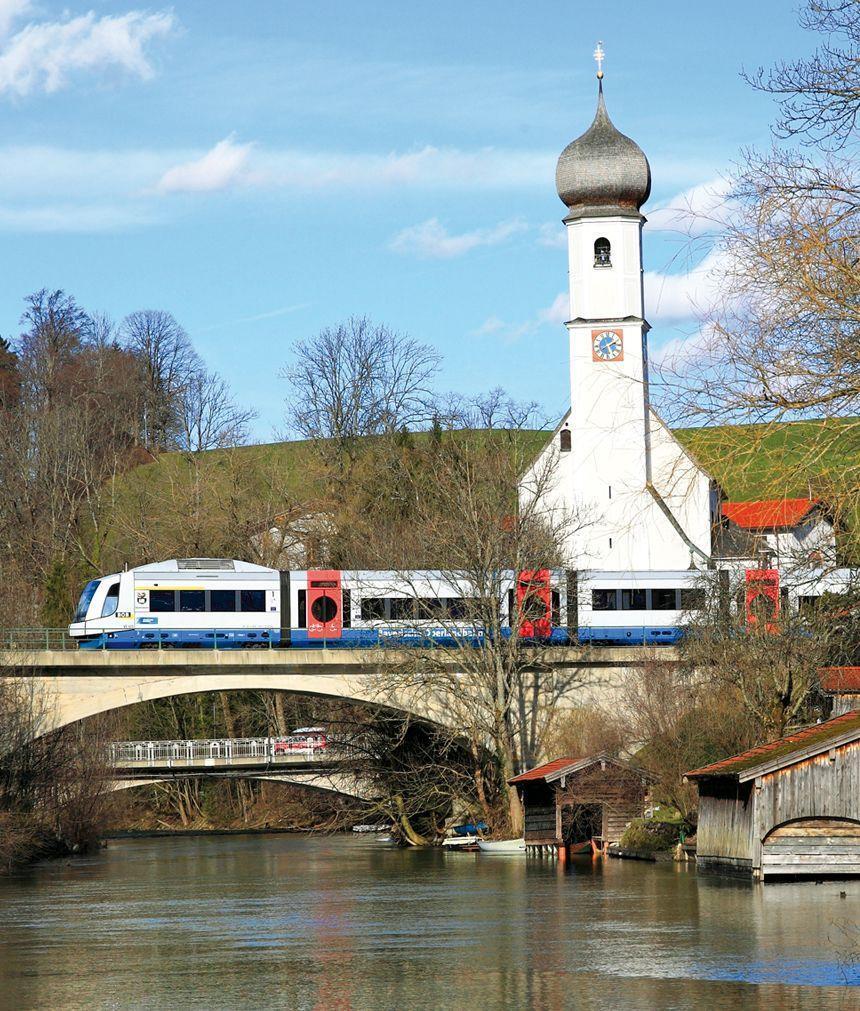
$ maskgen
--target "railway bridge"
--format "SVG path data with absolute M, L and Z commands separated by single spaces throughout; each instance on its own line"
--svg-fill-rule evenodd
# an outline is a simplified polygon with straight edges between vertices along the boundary
M 444 726 L 451 723 L 442 698 L 436 696 L 415 664 L 416 652 L 394 648 L 352 649 L 335 648 L 236 650 L 197 649 L 137 651 L 105 650 L 80 650 L 65 641 L 40 640 L 39 633 L 23 641 L 8 633 L 0 633 L 0 678 L 13 678 L 28 689 L 38 711 L 37 736 L 82 719 L 137 703 L 178 695 L 223 690 L 280 690 L 296 694 L 331 698 L 397 710 Z M 559 646 L 536 650 L 535 668 L 568 671 L 577 703 L 610 698 L 621 672 L 641 666 L 656 655 L 664 659 L 676 659 L 676 649 L 667 646 L 581 647 Z M 457 662 L 457 651 L 446 649 L 442 658 L 434 652 L 434 672 L 443 667 L 455 676 L 465 665 Z M 394 679 L 385 675 L 411 668 L 412 674 Z

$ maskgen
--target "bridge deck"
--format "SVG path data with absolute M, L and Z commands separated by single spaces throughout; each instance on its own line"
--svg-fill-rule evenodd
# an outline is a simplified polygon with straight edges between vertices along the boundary
M 203 649 L 137 651 L 135 650 L 0 650 L 0 668 L 40 668 L 56 676 L 105 673 L 114 676 L 125 671 L 137 676 L 146 671 L 164 673 L 192 669 L 195 674 L 258 672 L 262 671 L 341 675 L 353 674 L 402 665 L 414 659 L 415 653 L 394 649 L 348 650 L 344 649 L 236 650 L 219 651 Z M 654 657 L 675 661 L 678 655 L 675 647 L 565 647 L 536 650 L 534 663 L 539 666 L 566 667 L 586 666 L 590 668 L 634 666 Z M 447 668 L 460 669 L 454 650 L 447 650 L 437 657 Z

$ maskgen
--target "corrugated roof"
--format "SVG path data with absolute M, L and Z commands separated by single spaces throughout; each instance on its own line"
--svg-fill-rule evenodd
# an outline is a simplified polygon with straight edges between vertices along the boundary
M 753 748 L 743 753 L 686 773 L 686 778 L 697 778 L 713 776 L 737 776 L 763 765 L 785 758 L 785 764 L 791 764 L 791 759 L 795 754 L 820 748 L 824 750 L 830 742 L 854 733 L 860 738 L 860 710 L 853 710 L 842 715 L 822 723 L 811 726 L 779 740 Z
M 510 784 L 534 780 L 545 779 L 547 775 L 558 772 L 581 761 L 581 758 L 565 757 L 548 762 L 536 767 L 509 780 Z
M 722 502 L 722 514 L 741 528 L 749 530 L 787 528 L 795 526 L 803 520 L 816 505 L 820 504 L 818 499 L 796 498 L 742 502 Z
M 860 693 L 860 666 L 837 666 L 824 668 L 820 670 L 821 686 L 824 691 L 834 693 Z

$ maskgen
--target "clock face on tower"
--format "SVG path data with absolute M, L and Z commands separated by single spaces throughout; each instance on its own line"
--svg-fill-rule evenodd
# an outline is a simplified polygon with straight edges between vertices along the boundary
M 623 337 L 622 330 L 592 330 L 592 359 L 599 362 L 618 361 L 623 360 Z

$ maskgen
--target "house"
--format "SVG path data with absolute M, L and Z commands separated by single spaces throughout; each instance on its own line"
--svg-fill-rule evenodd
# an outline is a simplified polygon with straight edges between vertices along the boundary
M 572 847 L 589 844 L 595 838 L 603 846 L 618 841 L 629 821 L 643 815 L 649 779 L 645 772 L 631 764 L 600 754 L 588 757 L 556 759 L 512 778 L 509 782 L 516 786 L 524 809 L 526 847 L 553 847 L 565 853 Z
M 836 716 L 852 710 L 860 710 L 860 666 L 838 666 L 824 668 L 819 672 L 821 681 L 821 691 L 832 699 L 832 715 Z
M 836 551 L 835 523 L 820 500 L 809 498 L 793 498 L 742 502 L 723 502 L 721 509 L 725 529 L 733 532 L 741 531 L 747 534 L 756 557 L 768 556 L 768 567 L 788 570 L 795 568 L 807 568 L 818 569 L 834 562 Z
M 686 779 L 696 782 L 699 792 L 699 819 L 697 837 L 697 862 L 701 869 L 749 875 L 758 880 L 782 876 L 810 877 L 860 875 L 860 710 L 852 710 L 788 736 L 686 774 Z

